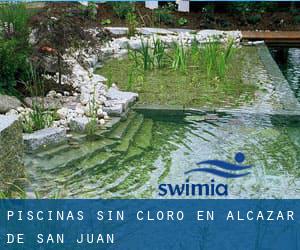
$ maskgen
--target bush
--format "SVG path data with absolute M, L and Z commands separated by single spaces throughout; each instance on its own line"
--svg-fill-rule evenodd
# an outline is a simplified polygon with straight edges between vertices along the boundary
M 262 18 L 261 14 L 254 14 L 247 17 L 247 19 L 248 23 L 251 24 L 256 24 L 260 22 Z
M 124 19 L 126 18 L 128 14 L 135 12 L 135 9 L 134 4 L 133 4 L 129 2 L 114 2 L 112 3 L 113 9 L 116 14 L 120 19 Z
M 28 63 L 28 59 L 30 52 L 30 48 L 28 40 L 29 38 L 29 28 L 28 23 L 30 15 L 24 4 L 20 3 L 12 3 L 8 4 L 5 4 L 0 7 L 0 63 L 0 91 L 7 93 L 14 93 L 15 91 L 14 87 L 15 87 L 18 80 L 23 77 L 27 69 Z
M 300 15 L 297 15 L 293 17 L 293 19 L 296 24 L 300 24 Z
M 155 22 L 161 25 L 162 23 L 166 25 L 173 24 L 175 20 L 175 18 L 173 14 L 172 13 L 175 9 L 175 5 L 171 3 L 168 3 L 168 4 L 162 7 L 163 8 L 156 9 L 154 10 L 154 14 Z

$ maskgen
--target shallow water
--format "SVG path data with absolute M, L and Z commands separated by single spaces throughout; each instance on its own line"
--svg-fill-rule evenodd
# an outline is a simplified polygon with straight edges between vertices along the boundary
M 54 154 L 38 154 L 34 157 L 28 157 L 27 162 L 29 177 L 32 183 L 27 189 L 38 192 L 41 196 L 52 197 L 56 195 L 64 197 L 100 198 L 133 197 L 153 197 L 158 198 L 158 187 L 159 183 L 183 184 L 188 177 L 191 183 L 210 183 L 212 178 L 217 183 L 228 183 L 229 198 L 300 198 L 300 191 L 299 165 L 300 161 L 300 123 L 297 119 L 292 121 L 285 117 L 247 115 L 242 113 L 233 115 L 189 115 L 175 118 L 149 117 L 140 114 L 132 115 L 128 121 L 121 123 L 111 132 L 105 135 L 105 139 L 82 142 L 79 149 L 68 149 L 60 150 Z M 241 151 L 247 156 L 244 164 L 253 166 L 250 175 L 235 179 L 226 179 L 206 173 L 193 173 L 185 176 L 184 172 L 196 167 L 197 162 L 210 159 L 218 159 L 234 163 L 234 154 Z M 192 198 L 189 196 L 175 196 L 174 198 Z M 73 159 L 81 155 L 86 155 L 81 159 Z M 122 138 L 118 139 L 116 135 L 122 134 Z M 211 198 L 205 196 L 201 198 Z
M 291 88 L 294 92 L 297 99 L 300 101 L 300 48 L 296 48 L 276 47 L 271 47 L 270 49 L 271 53 L 278 64 L 284 75 L 289 83 Z

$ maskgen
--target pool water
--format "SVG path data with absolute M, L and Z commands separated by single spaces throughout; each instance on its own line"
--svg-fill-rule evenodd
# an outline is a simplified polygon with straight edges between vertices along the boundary
M 270 51 L 281 70 L 284 75 L 289 83 L 292 90 L 294 91 L 296 97 L 300 102 L 300 48 L 277 47 L 272 47 L 271 46 Z
M 161 198 L 158 194 L 158 185 L 162 183 L 175 184 L 183 184 L 188 178 L 190 183 L 210 183 L 212 179 L 217 183 L 224 183 L 228 185 L 228 198 L 300 198 L 300 179 L 299 175 L 300 151 L 300 120 L 294 117 L 291 121 L 287 117 L 259 115 L 251 115 L 242 113 L 228 114 L 209 114 L 205 115 L 189 114 L 182 116 L 152 116 L 133 112 L 126 121 L 121 122 L 111 131 L 103 134 L 96 140 L 83 140 L 77 149 L 68 144 L 28 157 L 27 162 L 29 179 L 33 182 L 27 189 L 37 192 L 42 197 L 113 198 Z M 246 158 L 243 164 L 252 166 L 250 174 L 242 178 L 228 179 L 201 172 L 193 173 L 186 175 L 185 172 L 196 167 L 197 162 L 215 159 L 222 160 L 234 163 L 234 157 L 237 152 L 243 152 Z M 179 197 L 167 195 L 163 198 L 191 198 L 185 195 Z M 204 195 L 192 198 L 211 198 Z

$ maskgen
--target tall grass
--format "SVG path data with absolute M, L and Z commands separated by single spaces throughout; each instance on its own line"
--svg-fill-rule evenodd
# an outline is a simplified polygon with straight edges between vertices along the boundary
M 175 43 L 173 49 L 172 64 L 172 68 L 175 70 L 180 70 L 181 72 L 185 72 L 187 71 L 188 63 L 187 65 L 188 57 L 188 53 L 183 44 Z
M 30 93 L 32 97 L 32 111 L 24 115 L 22 123 L 23 127 L 23 131 L 26 133 L 31 133 L 37 130 L 43 129 L 51 126 L 55 119 L 55 113 L 52 111 L 48 111 L 45 109 L 45 105 L 43 96 L 45 91 L 44 90 L 44 84 L 38 73 L 33 65 L 29 63 L 29 68 L 27 72 L 27 81 L 23 82 L 26 88 Z M 37 97 L 41 95 L 43 97 Z
M 153 51 L 154 64 L 160 69 L 164 67 L 165 60 L 166 56 L 166 45 L 159 39 L 153 39 L 154 48 Z
M 216 76 L 220 78 L 220 79 L 224 79 L 228 67 L 229 61 L 233 53 L 233 47 L 234 41 L 231 39 L 225 47 L 217 41 L 211 41 L 207 43 L 204 47 L 203 58 L 204 56 L 204 61 L 206 66 L 206 70 L 207 78 L 210 79 Z

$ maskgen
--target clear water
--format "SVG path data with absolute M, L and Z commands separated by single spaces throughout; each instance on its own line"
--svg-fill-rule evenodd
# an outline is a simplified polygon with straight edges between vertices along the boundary
M 88 156 L 94 149 L 97 143 L 104 144 L 104 139 L 82 142 L 80 148 L 76 149 L 60 150 L 52 155 L 29 156 L 27 163 L 32 184 L 29 188 L 46 197 L 53 197 L 59 192 L 59 197 L 104 198 L 153 198 L 158 198 L 158 185 L 162 183 L 181 184 L 189 177 L 191 183 L 210 183 L 212 178 L 217 183 L 227 183 L 229 187 L 229 198 L 300 198 L 300 191 L 299 165 L 300 161 L 300 120 L 295 119 L 291 121 L 286 117 L 257 116 L 242 114 L 231 115 L 190 115 L 175 118 L 149 117 L 140 114 L 130 118 L 131 122 L 128 126 L 123 138 L 106 141 L 110 146 Z M 196 173 L 186 176 L 184 172 L 196 167 L 196 162 L 211 159 L 216 159 L 234 162 L 234 154 L 240 151 L 246 155 L 245 164 L 253 166 L 250 175 L 239 179 L 226 179 L 205 173 Z M 70 161 L 78 156 L 83 152 L 87 155 L 79 161 Z M 106 138 L 111 137 L 110 134 L 105 134 Z M 125 127 L 124 122 L 119 125 Z M 191 198 L 184 196 L 180 198 Z M 205 196 L 201 198 L 210 198 Z M 72 163 L 63 165 L 68 162 Z
M 250 108 L 242 105 L 238 112 L 231 114 L 212 114 L 208 115 L 190 114 L 183 116 L 149 116 L 145 114 L 132 113 L 127 120 L 120 123 L 111 131 L 102 131 L 95 140 L 88 140 L 76 135 L 68 144 L 27 156 L 26 162 L 28 178 L 31 182 L 26 189 L 30 192 L 36 192 L 42 197 L 113 198 L 158 198 L 158 185 L 162 183 L 174 184 L 183 184 L 188 177 L 190 183 L 211 183 L 212 178 L 217 183 L 223 183 L 228 184 L 229 198 L 300 198 L 300 116 L 264 115 L 281 108 L 280 95 L 272 85 L 270 78 L 263 65 L 249 60 L 250 70 L 245 73 L 245 82 L 257 82 L 262 86 Z M 237 152 L 242 152 L 246 155 L 245 165 L 252 165 L 251 174 L 238 179 L 226 179 L 201 172 L 185 175 L 186 171 L 197 167 L 196 163 L 205 160 L 216 159 L 234 163 L 234 157 Z M 283 54 L 277 49 L 271 49 L 272 53 L 290 84 L 296 96 L 300 101 L 300 49 L 289 49 Z M 180 198 L 192 198 L 189 196 L 181 196 Z M 210 198 L 203 195 L 201 198 Z
M 300 102 L 300 48 L 275 47 L 271 47 L 270 50 L 275 60 L 289 83 L 297 98 Z

